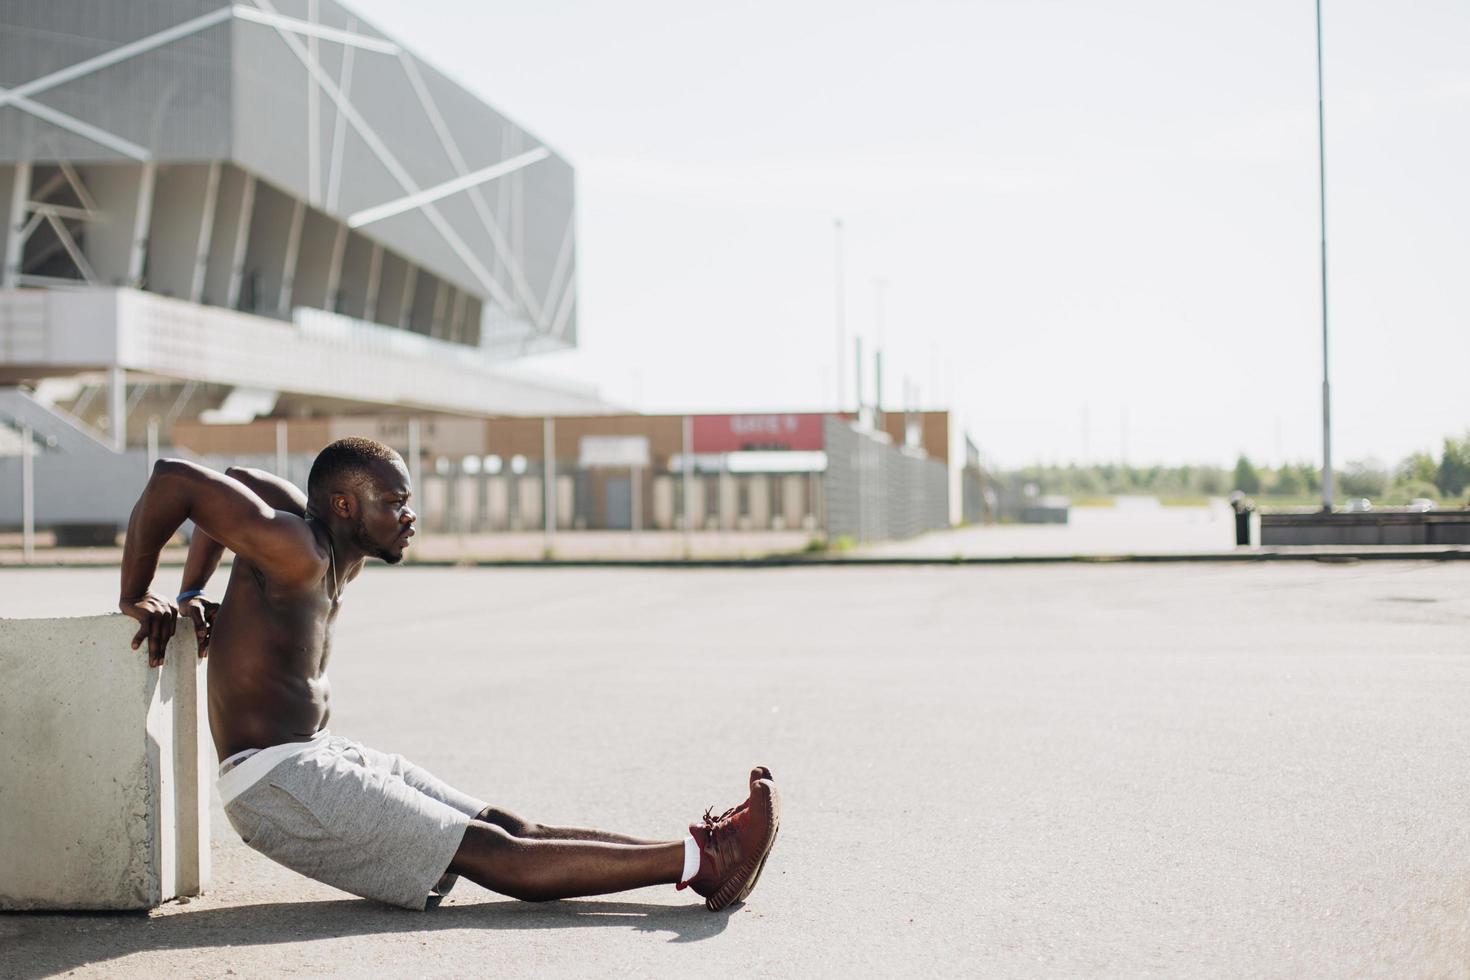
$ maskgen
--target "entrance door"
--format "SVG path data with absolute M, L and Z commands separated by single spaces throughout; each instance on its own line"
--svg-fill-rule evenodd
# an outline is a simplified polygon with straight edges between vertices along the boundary
M 632 492 L 631 477 L 627 475 L 608 477 L 606 483 L 606 527 L 611 530 L 632 530 Z

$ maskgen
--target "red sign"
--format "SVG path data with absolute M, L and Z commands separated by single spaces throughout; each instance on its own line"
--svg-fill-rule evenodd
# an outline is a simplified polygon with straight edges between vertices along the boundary
M 816 451 L 823 449 L 823 415 L 818 413 L 798 414 L 704 415 L 692 418 L 692 448 L 695 453 L 710 453 L 777 450 Z

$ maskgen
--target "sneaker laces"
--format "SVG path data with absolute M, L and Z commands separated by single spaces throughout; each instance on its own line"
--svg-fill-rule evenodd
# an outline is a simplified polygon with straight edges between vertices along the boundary
M 715 860 L 717 872 L 722 874 L 724 870 L 733 866 L 739 860 L 741 853 L 739 838 L 739 829 L 733 823 L 732 818 L 737 817 L 738 806 L 726 810 L 718 817 L 713 816 L 713 806 L 707 808 L 702 818 L 707 835 L 706 849 Z
M 732 807 L 726 810 L 718 817 L 712 817 L 713 807 L 711 806 L 706 809 L 702 819 L 707 828 L 713 828 L 715 824 L 727 820 L 736 813 L 738 807 Z

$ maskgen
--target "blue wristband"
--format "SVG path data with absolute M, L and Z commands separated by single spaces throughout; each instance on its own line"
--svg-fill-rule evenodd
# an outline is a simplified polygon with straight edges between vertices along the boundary
M 203 589 L 194 589 L 179 594 L 176 599 L 176 603 L 182 603 L 192 598 L 203 596 L 206 591 Z

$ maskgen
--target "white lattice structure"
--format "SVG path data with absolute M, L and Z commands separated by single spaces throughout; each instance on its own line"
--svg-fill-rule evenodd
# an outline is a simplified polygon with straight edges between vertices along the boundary
M 272 391 L 301 405 L 417 408 L 495 414 L 596 411 L 602 404 L 588 392 L 509 378 L 494 362 L 576 343 L 576 288 L 573 181 L 571 167 L 540 141 L 332 0 L 154 0 L 148 2 L 12 0 L 0 14 L 0 385 L 78 376 L 107 381 L 108 398 L 93 398 L 100 385 L 84 386 L 66 406 L 108 429 L 117 444 L 140 439 L 141 426 L 125 422 L 139 404 L 164 397 L 173 416 L 217 405 L 235 388 Z

